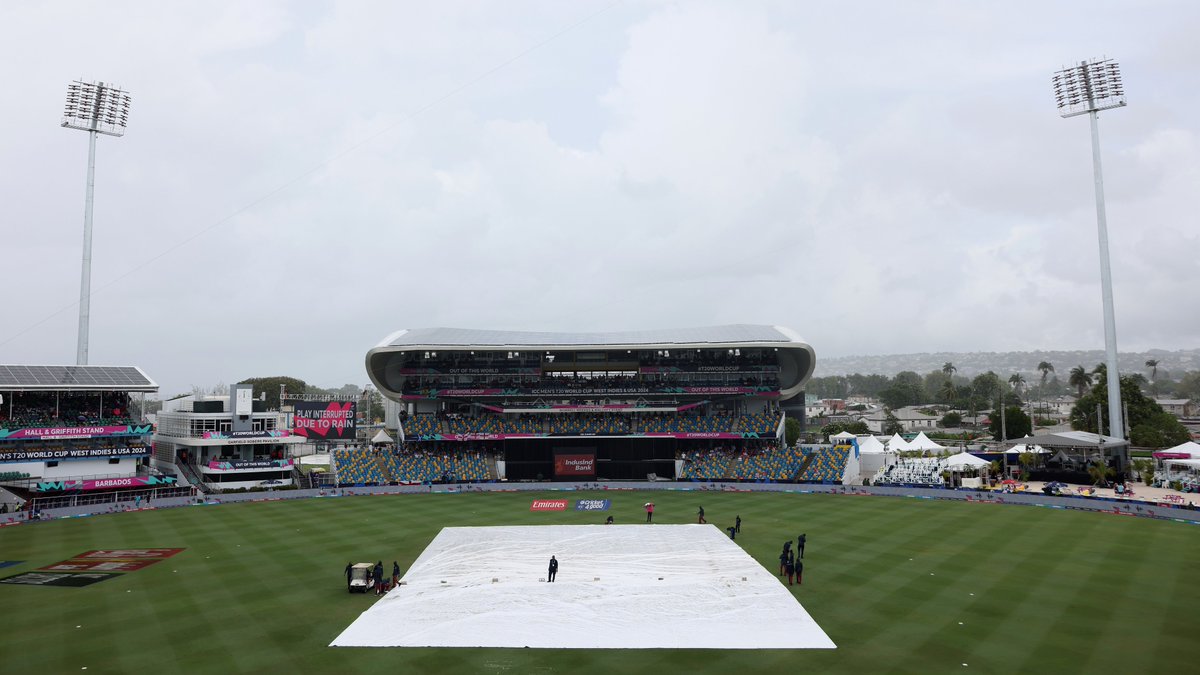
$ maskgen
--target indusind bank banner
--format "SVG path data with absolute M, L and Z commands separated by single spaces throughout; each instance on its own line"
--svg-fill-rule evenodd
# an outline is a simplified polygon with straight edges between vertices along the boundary
M 554 456 L 554 473 L 556 477 L 568 477 L 595 476 L 595 451 L 581 451 L 577 450 L 563 451 L 556 450 Z

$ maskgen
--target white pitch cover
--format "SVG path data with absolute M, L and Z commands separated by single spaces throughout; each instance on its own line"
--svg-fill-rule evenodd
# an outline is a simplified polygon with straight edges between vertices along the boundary
M 636 525 L 444 527 L 402 578 L 402 583 L 362 614 L 330 644 L 337 647 L 413 647 L 782 649 L 837 648 L 781 581 L 713 525 Z M 561 563 L 555 583 L 544 582 L 551 554 Z

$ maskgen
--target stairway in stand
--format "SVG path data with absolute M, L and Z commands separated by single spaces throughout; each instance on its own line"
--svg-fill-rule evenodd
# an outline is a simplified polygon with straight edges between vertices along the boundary
M 373 459 L 380 472 L 388 483 L 394 482 L 398 479 L 389 471 L 388 463 L 384 461 L 384 457 L 380 454 L 376 454 Z

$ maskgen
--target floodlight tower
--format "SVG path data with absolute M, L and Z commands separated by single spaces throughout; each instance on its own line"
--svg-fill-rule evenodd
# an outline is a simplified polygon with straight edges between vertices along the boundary
M 1096 59 L 1056 72 L 1052 78 L 1057 106 L 1063 119 L 1086 113 L 1090 119 L 1101 273 L 1106 350 L 1109 421 L 1108 428 L 1110 437 L 1125 438 L 1119 383 L 1115 322 L 1104 196 L 1098 125 L 1098 111 L 1126 106 L 1126 102 L 1118 63 L 1111 59 Z
M 88 364 L 88 344 L 90 309 L 90 292 L 93 202 L 96 141 L 98 133 L 121 138 L 125 134 L 131 97 L 126 92 L 103 82 L 95 83 L 76 81 L 69 85 L 64 114 L 61 127 L 89 131 L 89 148 L 84 223 L 84 230 L 76 364 L 84 365 Z

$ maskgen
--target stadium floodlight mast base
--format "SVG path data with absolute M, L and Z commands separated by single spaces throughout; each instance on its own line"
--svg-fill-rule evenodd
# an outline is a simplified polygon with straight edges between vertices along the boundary
M 96 140 L 98 133 L 121 138 L 124 134 L 128 119 L 130 97 L 127 92 L 102 82 L 94 83 L 75 81 L 69 84 L 63 119 L 61 127 L 89 131 L 89 147 L 84 222 L 84 230 L 76 365 L 88 364 L 88 341 L 90 314 L 90 291 L 93 205 Z
M 1108 428 L 1110 436 L 1125 439 L 1119 382 L 1115 321 L 1101 161 L 1098 124 L 1098 111 L 1127 106 L 1119 66 L 1113 59 L 1093 59 L 1055 73 L 1052 80 L 1058 109 L 1063 119 L 1087 113 L 1090 121 L 1101 273 L 1107 370 L 1107 388 L 1109 413 Z

